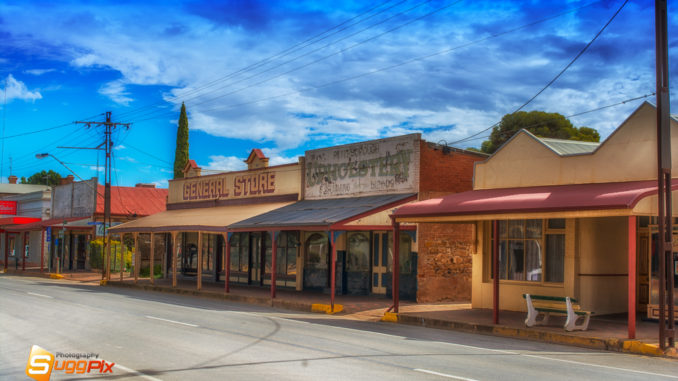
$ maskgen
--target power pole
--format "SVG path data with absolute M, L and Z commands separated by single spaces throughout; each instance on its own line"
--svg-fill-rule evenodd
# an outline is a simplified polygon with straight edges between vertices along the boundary
M 674 328 L 674 267 L 672 215 L 672 181 L 671 168 L 672 164 L 671 155 L 670 113 L 668 57 L 667 18 L 667 0 L 655 0 L 656 75 L 657 113 L 658 180 L 658 220 L 659 246 L 658 255 L 659 269 L 658 273 L 659 283 L 659 342 L 661 350 L 674 346 L 675 333 Z
M 106 114 L 106 122 L 80 121 L 74 122 L 80 124 L 84 124 L 88 127 L 94 125 L 98 126 L 102 125 L 105 127 L 104 134 L 105 139 L 103 144 L 105 151 L 105 181 L 104 204 L 104 252 L 106 253 L 104 263 L 102 266 L 102 280 L 110 278 L 110 239 L 108 233 L 108 229 L 111 225 L 111 154 L 113 146 L 113 142 L 111 138 L 112 130 L 118 127 L 124 127 L 128 129 L 131 123 L 115 123 L 111 121 L 111 113 L 109 110 Z

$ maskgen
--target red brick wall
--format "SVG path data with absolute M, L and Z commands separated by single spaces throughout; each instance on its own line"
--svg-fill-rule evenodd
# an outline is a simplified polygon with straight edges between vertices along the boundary
M 471 301 L 473 225 L 467 224 L 438 224 L 427 223 L 418 225 L 418 245 L 417 302 L 456 301 Z M 484 160 L 484 156 L 477 155 L 460 151 L 445 153 L 439 145 L 436 149 L 432 144 L 421 141 L 421 150 L 420 186 L 419 199 L 423 200 L 442 196 L 448 194 L 472 190 L 473 162 Z

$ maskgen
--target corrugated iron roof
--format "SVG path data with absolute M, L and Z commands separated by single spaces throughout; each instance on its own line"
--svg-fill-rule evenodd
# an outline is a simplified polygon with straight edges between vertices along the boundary
M 144 216 L 148 216 L 166 210 L 166 205 L 168 190 L 155 188 L 141 187 L 131 187 L 111 186 L 111 215 L 123 215 L 127 216 L 131 215 Z M 102 185 L 98 185 L 96 208 L 96 214 L 104 214 L 104 199 L 105 187 Z
M 287 206 L 247 219 L 228 226 L 229 229 L 305 226 L 328 226 L 351 218 L 409 198 L 415 195 L 411 194 L 397 194 L 357 197 L 316 200 L 303 200 Z
M 598 142 L 589 142 L 570 140 L 547 138 L 543 138 L 537 137 L 540 141 L 561 156 L 566 155 L 585 154 L 593 152 L 601 144 Z

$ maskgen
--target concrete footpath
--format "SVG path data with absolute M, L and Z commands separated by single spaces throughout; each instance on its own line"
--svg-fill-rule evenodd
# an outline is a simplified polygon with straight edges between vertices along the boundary
M 8 270 L 7 274 L 56 278 L 96 286 L 119 287 L 206 297 L 291 310 L 330 313 L 337 317 L 365 321 L 381 321 L 482 334 L 524 339 L 636 354 L 667 357 L 678 359 L 675 347 L 663 352 L 658 346 L 658 322 L 637 319 L 636 339 L 627 339 L 626 314 L 598 316 L 592 317 L 587 331 L 566 332 L 563 328 L 565 317 L 553 317 L 549 325 L 529 328 L 524 325 L 525 312 L 500 311 L 498 324 L 492 324 L 492 311 L 487 309 L 472 309 L 470 303 L 418 303 L 401 301 L 399 314 L 387 313 L 393 301 L 384 297 L 364 296 L 336 296 L 334 312 L 330 308 L 330 298 L 329 294 L 278 289 L 275 298 L 271 298 L 270 288 L 232 285 L 229 293 L 225 293 L 223 283 L 204 282 L 202 289 L 197 291 L 195 281 L 181 280 L 174 289 L 168 279 L 156 279 L 152 285 L 149 278 L 141 279 L 136 283 L 125 274 L 125 279 L 120 282 L 118 274 L 112 274 L 110 282 L 101 281 L 101 274 L 97 272 L 74 272 L 57 275 L 28 269 L 24 271 Z

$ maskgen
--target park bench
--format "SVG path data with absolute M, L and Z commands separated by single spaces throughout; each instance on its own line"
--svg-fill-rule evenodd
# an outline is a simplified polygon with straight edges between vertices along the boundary
M 564 325 L 565 331 L 582 330 L 587 330 L 592 312 L 581 310 L 581 308 L 575 299 L 568 297 L 560 297 L 537 295 L 523 294 L 523 298 L 526 300 L 527 308 L 527 317 L 525 321 L 526 326 L 531 327 L 538 324 L 542 325 L 547 324 L 551 314 L 566 315 L 567 319 Z M 577 326 L 576 322 L 580 317 L 583 318 L 583 322 Z M 543 318 L 539 321 L 536 320 L 539 314 L 543 314 Z

